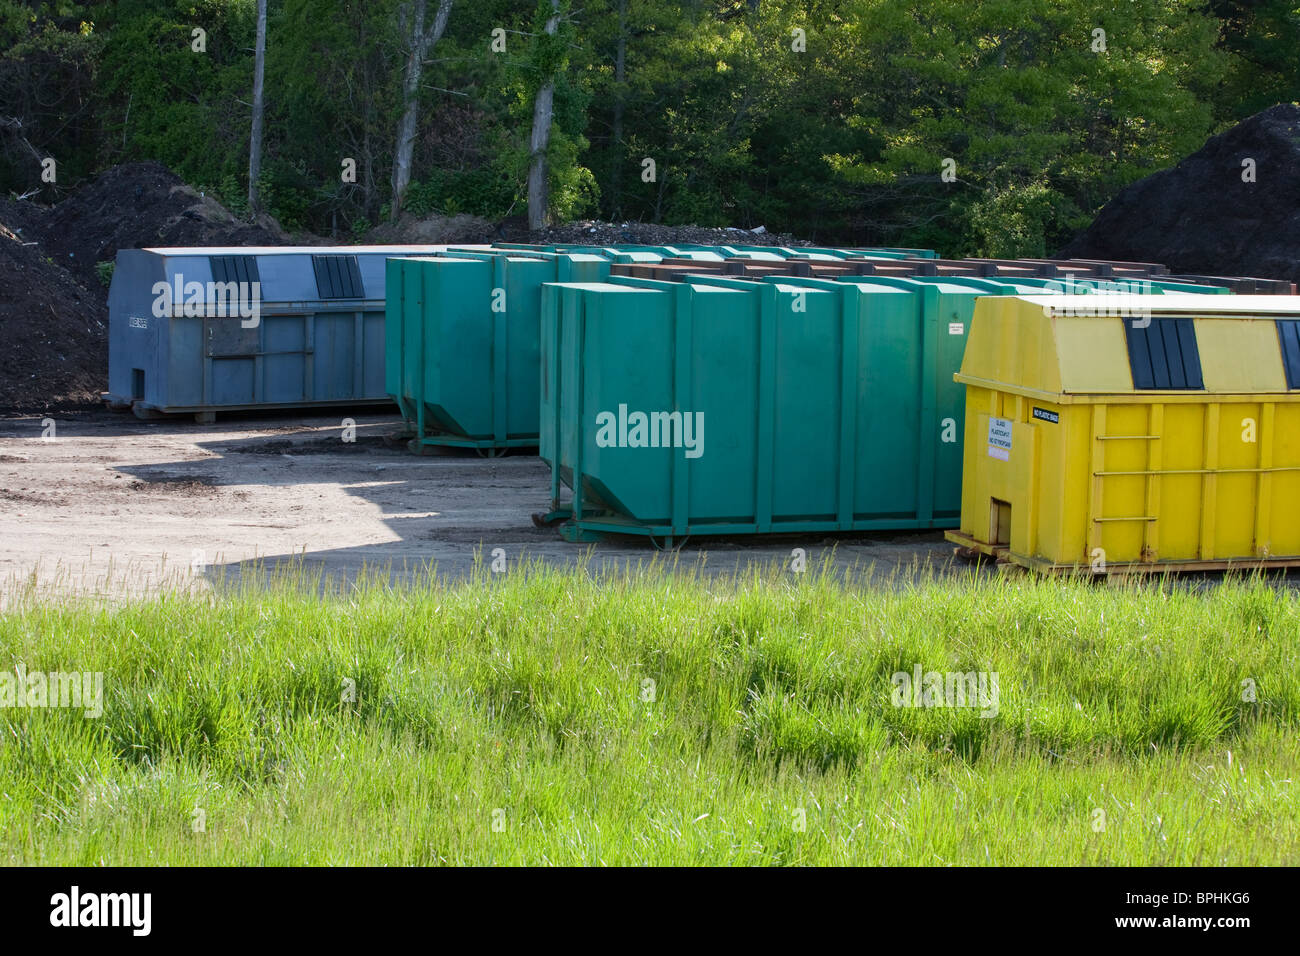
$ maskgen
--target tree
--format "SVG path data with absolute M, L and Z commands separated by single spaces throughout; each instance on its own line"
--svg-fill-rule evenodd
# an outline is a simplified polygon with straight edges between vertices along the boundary
M 626 69 L 628 30 L 627 0 L 617 0 L 617 27 L 614 72 L 614 89 L 612 127 L 611 133 L 614 162 L 610 168 L 611 204 L 612 213 L 615 218 L 622 218 L 622 181 L 623 167 L 626 159 L 624 129 L 627 94 Z
M 532 129 L 529 148 L 528 199 L 528 219 L 530 231 L 542 229 L 549 221 L 547 152 L 550 142 L 555 90 L 555 74 L 562 67 L 563 61 L 549 57 L 540 57 L 543 71 L 534 103 Z M 560 24 L 560 0 L 549 0 L 551 11 L 545 22 L 544 33 L 546 38 L 555 38 Z M 550 50 L 551 44 L 547 44 L 546 49 Z
M 1300 100 L 1300 59 L 1295 55 L 1300 43 L 1300 5 L 1294 0 L 1208 0 L 1208 10 L 1221 22 L 1220 47 L 1233 53 L 1227 79 L 1220 90 L 1207 89 L 1207 93 L 1220 101 L 1224 118 L 1236 121 L 1279 103 Z
M 254 215 L 260 212 L 259 189 L 263 135 L 265 53 L 266 41 L 267 0 L 258 0 L 251 130 L 248 192 L 249 212 Z
M 399 14 L 399 28 L 405 40 L 407 53 L 403 90 L 403 110 L 398 129 L 392 177 L 391 219 L 396 220 L 400 214 L 411 179 L 412 158 L 418 128 L 419 106 L 419 87 L 424 62 L 433 46 L 441 39 L 446 28 L 453 0 L 439 0 L 433 23 L 425 30 L 427 0 L 413 0 L 413 5 L 401 7 Z M 412 7 L 414 11 L 408 32 L 407 21 Z
M 95 77 L 95 106 L 105 133 L 98 145 L 97 166 L 149 159 L 161 161 L 194 187 L 217 193 L 234 211 L 246 210 L 250 128 L 249 95 L 254 62 L 257 11 L 255 3 L 194 4 L 192 0 L 123 0 L 101 6 L 94 33 L 104 33 L 104 53 Z
M 310 222 L 317 229 L 361 231 L 377 222 L 389 194 L 395 133 L 402 110 L 401 38 L 398 34 L 398 4 L 392 0 L 286 0 L 277 20 L 277 41 L 268 57 L 268 83 L 276 92 L 269 117 L 268 156 L 274 159 L 271 175 L 280 194 L 294 205 L 293 220 Z
M 1029 7 L 1021 0 L 854 0 L 850 34 L 861 74 L 872 78 L 853 106 L 853 122 L 880 139 L 877 154 L 831 156 L 831 163 L 859 197 L 865 216 L 898 244 L 939 246 L 951 252 L 995 256 L 1042 256 L 1061 246 L 1121 187 L 1196 150 L 1212 128 L 1211 109 L 1198 91 L 1222 75 L 1223 57 L 1215 52 L 1217 25 L 1191 0 L 1131 0 L 1120 15 L 1107 0 L 1068 0 Z
M 75 183 L 93 170 L 103 125 L 95 95 L 95 82 L 104 44 L 104 35 L 95 29 L 83 4 L 60 4 L 57 10 L 42 4 L 19 5 L 9 0 L 0 0 L 0 189 L 29 194 L 42 190 L 48 200 L 58 199 L 61 189 Z M 57 158 L 57 183 L 42 180 L 44 159 Z

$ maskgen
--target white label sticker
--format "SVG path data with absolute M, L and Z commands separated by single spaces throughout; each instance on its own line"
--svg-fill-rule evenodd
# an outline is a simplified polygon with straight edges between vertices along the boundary
M 1003 461 L 1009 461 L 1009 456 L 1012 445 L 1012 422 L 1006 419 L 996 418 L 990 418 L 988 432 L 988 452 L 990 456 Z
M 964 323 L 958 322 L 953 322 L 948 324 L 948 330 L 950 335 L 963 335 L 965 330 L 964 327 Z
M 128 320 L 129 327 L 133 328 L 146 329 L 148 328 L 148 324 L 147 317 L 141 316 L 130 316 Z

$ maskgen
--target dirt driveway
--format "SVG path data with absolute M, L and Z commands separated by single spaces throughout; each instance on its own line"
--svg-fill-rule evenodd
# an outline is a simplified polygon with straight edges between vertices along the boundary
M 205 427 L 187 419 L 147 423 L 118 412 L 89 411 L 57 415 L 0 418 L 0 582 L 34 580 L 44 592 L 135 593 L 149 592 L 164 582 L 202 588 L 249 573 L 266 574 L 295 559 L 344 581 L 364 567 L 388 568 L 397 577 L 435 565 L 438 575 L 464 576 L 480 553 L 490 564 L 492 549 L 503 548 L 509 568 L 525 557 L 573 564 L 591 549 L 593 566 L 652 560 L 658 552 L 637 538 L 580 546 L 563 541 L 555 529 L 534 527 L 530 515 L 548 510 L 549 470 L 532 454 L 486 460 L 469 451 L 417 458 L 389 439 L 400 423 L 396 416 L 356 414 L 355 442 L 343 442 L 342 413 L 310 416 L 225 418 Z M 832 554 L 837 567 L 870 566 L 882 576 L 928 562 L 947 566 L 952 551 L 939 533 L 826 538 L 692 539 L 680 552 L 680 564 L 716 571 L 788 560 L 793 547 L 804 547 L 811 563 Z

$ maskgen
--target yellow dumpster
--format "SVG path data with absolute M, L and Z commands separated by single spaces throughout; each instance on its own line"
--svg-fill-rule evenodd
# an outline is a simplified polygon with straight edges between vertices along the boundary
M 1216 296 L 1174 295 L 985 297 L 976 306 L 958 382 L 967 386 L 960 530 L 946 536 L 968 554 L 980 553 L 1042 571 L 1080 569 L 1096 573 L 1300 565 L 1300 296 Z

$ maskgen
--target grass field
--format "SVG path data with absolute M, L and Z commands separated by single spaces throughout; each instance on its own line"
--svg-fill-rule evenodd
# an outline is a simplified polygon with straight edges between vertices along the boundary
M 1120 587 L 1026 577 L 937 580 L 866 588 L 817 572 L 713 580 L 662 568 L 605 578 L 532 566 L 459 584 L 391 587 L 382 576 L 321 597 L 318 581 L 288 578 L 266 590 L 164 596 L 128 605 L 60 604 L 15 592 L 0 620 L 0 670 L 104 672 L 102 717 L 69 708 L 8 707 L 0 712 L 0 862 L 39 864 L 1300 864 L 1300 744 L 1300 597 L 1252 579 L 1196 591 L 1173 583 Z M 924 671 L 997 673 L 996 717 L 974 707 L 895 706 L 894 673 Z

